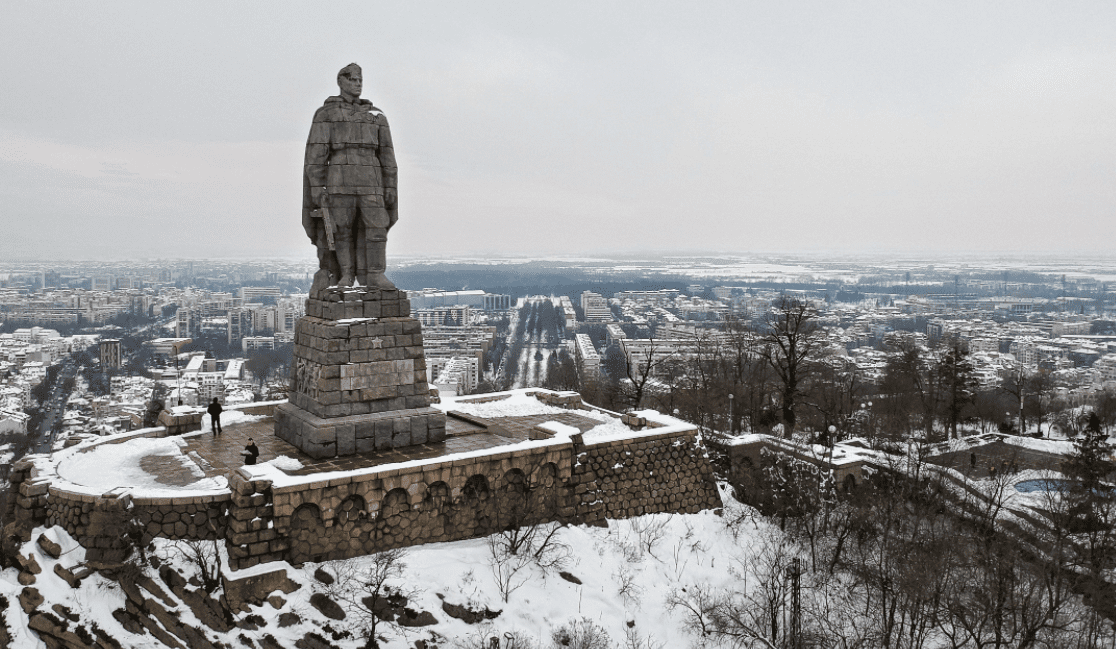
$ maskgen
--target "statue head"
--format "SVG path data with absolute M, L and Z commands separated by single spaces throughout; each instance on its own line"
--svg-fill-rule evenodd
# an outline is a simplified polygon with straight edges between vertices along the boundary
M 337 76 L 337 81 L 343 96 L 350 100 L 360 97 L 362 90 L 362 71 L 359 65 L 355 63 L 351 63 L 340 70 Z

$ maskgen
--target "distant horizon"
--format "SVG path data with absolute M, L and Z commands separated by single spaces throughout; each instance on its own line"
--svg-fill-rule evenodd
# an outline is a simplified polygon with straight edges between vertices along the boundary
M 530 261 L 596 259 L 604 260 L 652 257 L 688 259 L 707 257 L 743 258 L 756 257 L 801 257 L 805 259 L 849 258 L 871 259 L 891 257 L 923 260 L 956 258 L 970 259 L 1039 257 L 1045 260 L 1067 256 L 1078 259 L 1100 259 L 1116 261 L 1116 251 L 1068 250 L 970 250 L 961 249 L 949 251 L 923 250 L 917 252 L 905 249 L 879 250 L 860 249 L 826 250 L 801 249 L 738 251 L 727 250 L 663 249 L 585 250 L 575 253 L 532 253 L 528 251 L 509 253 L 481 250 L 463 251 L 451 253 L 388 253 L 389 260 L 426 260 L 437 261 L 484 260 L 491 259 L 505 261 L 517 260 Z M 216 260 L 223 261 L 260 261 L 279 260 L 316 262 L 314 248 L 308 244 L 304 253 L 241 255 L 209 255 L 98 257 L 0 257 L 0 264 L 39 263 L 107 263 Z

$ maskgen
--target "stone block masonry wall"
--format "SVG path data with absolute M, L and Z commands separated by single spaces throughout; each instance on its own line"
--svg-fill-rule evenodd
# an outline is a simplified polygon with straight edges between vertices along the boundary
M 730 440 L 717 445 L 728 457 L 730 468 L 729 480 L 739 488 L 747 484 L 753 483 L 764 462 L 764 452 L 785 454 L 795 459 L 817 465 L 824 470 L 832 470 L 837 484 L 845 489 L 854 487 L 864 481 L 865 460 L 831 462 L 823 455 L 819 456 L 809 447 L 805 447 L 791 441 L 765 435 L 763 436 L 749 436 L 748 441 Z
M 372 321 L 338 322 L 305 316 L 296 325 L 291 403 L 319 417 L 338 417 L 424 407 L 430 405 L 420 323 L 412 318 L 389 318 Z
M 431 406 L 420 322 L 409 317 L 409 305 L 403 293 L 396 290 L 360 289 L 330 289 L 325 299 L 309 299 L 306 316 L 297 321 L 294 344 L 290 402 L 275 408 L 275 434 L 316 459 L 440 441 L 445 438 L 445 415 Z
M 46 510 L 45 524 L 61 526 L 83 546 L 95 552 L 91 560 L 104 561 L 122 560 L 121 554 L 127 546 L 123 537 L 126 533 L 134 535 L 133 541 L 147 543 L 154 537 L 182 540 L 206 540 L 223 539 L 226 535 L 226 509 L 229 498 L 228 494 L 206 496 L 150 498 L 133 497 L 124 490 L 118 490 L 101 495 L 74 493 L 51 485 L 45 506 Z
M 639 437 L 578 446 L 574 474 L 576 479 L 577 507 L 583 521 L 593 523 L 608 518 L 625 518 L 645 514 L 667 512 L 692 513 L 721 506 L 713 476 L 713 472 L 705 448 L 699 444 L 692 431 L 648 434 Z
M 654 428 L 649 421 L 645 430 L 621 439 L 584 443 L 582 437 L 540 440 L 528 448 L 434 459 L 397 468 L 373 468 L 345 474 L 323 474 L 320 480 L 276 486 L 267 480 L 251 479 L 250 467 L 230 472 L 228 492 L 172 498 L 134 498 L 124 489 L 98 495 L 70 493 L 37 474 L 33 458 L 14 464 L 5 542 L 14 534 L 28 541 L 34 525 L 61 525 L 87 549 L 90 561 L 106 563 L 122 560 L 129 550 L 129 541 L 157 536 L 178 539 L 225 539 L 232 568 L 239 569 L 283 559 L 297 563 L 353 557 L 395 547 L 484 536 L 506 527 L 542 522 L 590 523 L 657 512 L 691 513 L 720 505 L 711 466 L 692 429 Z
M 283 404 L 275 410 L 275 435 L 316 458 L 330 457 L 442 441 L 445 437 L 445 414 L 433 408 L 406 409 L 374 414 L 326 419 L 317 417 L 291 404 Z
M 576 435 L 573 442 L 546 441 L 533 448 L 428 463 L 403 469 L 376 470 L 277 489 L 252 482 L 241 473 L 229 480 L 236 493 L 230 511 L 229 555 L 234 569 L 280 558 L 296 563 L 339 559 L 373 553 L 387 548 L 458 540 L 486 535 L 508 526 L 550 521 L 599 523 L 607 518 L 622 518 L 658 512 L 692 513 L 720 506 L 710 463 L 693 430 L 656 434 L 650 432 L 615 441 L 583 444 Z
M 182 435 L 191 432 L 201 430 L 201 423 L 204 413 L 204 409 L 198 407 L 195 412 L 184 413 L 175 415 L 166 410 L 160 412 L 158 420 L 165 430 L 162 436 Z
M 290 538 L 280 537 L 274 523 L 274 512 L 272 482 L 265 480 L 249 480 L 239 471 L 232 471 L 229 476 L 229 484 L 232 494 L 229 506 L 228 527 L 226 542 L 231 567 L 238 569 L 254 566 L 258 563 L 285 559 L 290 546 Z
M 3 531 L 3 541 L 6 545 L 14 539 L 24 542 L 31 540 L 31 529 L 45 521 L 49 482 L 32 478 L 34 463 L 32 459 L 26 458 L 18 461 L 12 466 L 9 475 L 9 490 L 5 516 L 6 525 Z
M 513 522 L 525 524 L 573 517 L 572 491 L 568 485 L 573 461 L 569 443 L 542 445 L 532 449 L 430 463 L 404 470 L 370 471 L 361 474 L 271 490 L 270 500 L 244 501 L 248 512 L 238 513 L 235 496 L 229 530 L 236 529 L 238 520 L 263 513 L 259 527 L 273 526 L 265 538 L 253 536 L 254 529 L 239 537 L 230 536 L 230 560 L 237 569 L 272 559 L 289 543 L 289 551 L 282 557 L 296 563 L 353 557 L 391 548 L 431 542 L 450 541 L 485 535 Z M 231 481 L 234 489 L 247 489 L 243 475 Z M 274 516 L 268 519 L 266 508 L 271 506 Z
M 322 298 L 309 298 L 306 303 L 306 316 L 332 321 L 363 318 L 406 318 L 410 316 L 411 307 L 405 291 L 396 289 L 358 288 L 332 288 L 327 290 Z
M 134 497 L 132 514 L 135 521 L 143 530 L 145 542 L 154 537 L 181 540 L 205 540 L 224 539 L 227 534 L 227 510 L 230 497 L 226 494 L 211 496 L 199 496 L 184 498 L 152 498 Z

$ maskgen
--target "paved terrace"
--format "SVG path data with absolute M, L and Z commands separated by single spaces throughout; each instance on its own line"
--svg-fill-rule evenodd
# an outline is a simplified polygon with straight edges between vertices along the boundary
M 242 466 L 244 458 L 241 453 L 251 437 L 260 450 L 260 463 L 282 456 L 297 458 L 303 465 L 302 469 L 285 472 L 292 475 L 359 469 L 393 463 L 436 458 L 457 453 L 480 450 L 518 443 L 530 439 L 530 431 L 537 425 L 551 420 L 572 426 L 583 432 L 601 424 L 599 420 L 586 417 L 575 412 L 482 419 L 478 417 L 461 415 L 451 411 L 447 416 L 446 431 L 448 436 L 444 442 L 326 459 L 315 459 L 273 435 L 274 422 L 271 417 L 256 421 L 225 426 L 222 435 L 214 437 L 207 427 L 202 435 L 185 437 L 186 447 L 181 450 L 199 464 L 207 477 L 223 476 L 231 469 Z M 198 479 L 180 471 L 183 485 Z M 174 475 L 162 475 L 160 481 L 173 485 Z

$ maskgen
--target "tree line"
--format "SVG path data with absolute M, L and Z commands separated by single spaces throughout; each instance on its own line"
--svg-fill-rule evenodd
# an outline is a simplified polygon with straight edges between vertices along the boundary
M 804 301 L 785 296 L 774 301 L 768 312 L 750 322 L 729 319 L 718 329 L 705 329 L 678 353 L 665 354 L 665 342 L 654 339 L 639 353 L 626 358 L 617 345 L 604 350 L 604 379 L 593 386 L 582 386 L 587 400 L 610 409 L 649 408 L 676 414 L 707 431 L 726 433 L 753 432 L 810 435 L 814 441 L 829 442 L 832 434 L 901 440 L 916 437 L 925 441 L 935 441 L 967 432 L 1021 432 L 1054 424 L 1074 435 L 1082 430 L 1089 411 L 1096 412 L 1105 431 L 1116 425 L 1116 392 L 1103 391 L 1078 408 L 1057 395 L 1055 377 L 1050 371 L 1006 372 L 991 385 L 979 381 L 969 350 L 963 340 L 948 336 L 920 346 L 912 336 L 897 336 L 882 344 L 887 358 L 875 376 L 866 376 L 828 337 L 814 310 Z
M 898 461 L 876 472 L 862 485 L 839 492 L 832 473 L 780 453 L 769 453 L 734 486 L 738 496 L 779 526 L 782 534 L 759 534 L 757 555 L 736 567 L 742 578 L 739 587 L 716 589 L 697 582 L 672 594 L 671 605 L 685 614 L 688 627 L 719 645 L 780 647 L 1015 648 L 1055 647 L 1071 649 L 1107 646 L 1114 640 L 1112 590 L 1104 577 L 1116 563 L 1116 495 L 1104 482 L 1114 469 L 1106 439 L 1094 414 L 1063 469 L 1069 480 L 1047 491 L 1038 510 L 1044 514 L 1029 522 L 1004 506 L 1011 480 L 1004 476 L 987 480 L 978 496 L 955 487 L 945 474 Z M 730 524 L 749 529 L 755 509 L 726 510 Z

